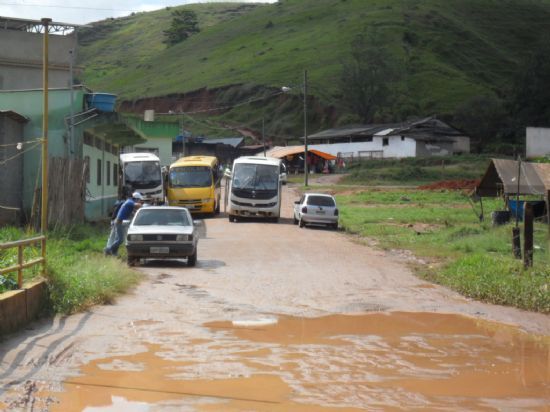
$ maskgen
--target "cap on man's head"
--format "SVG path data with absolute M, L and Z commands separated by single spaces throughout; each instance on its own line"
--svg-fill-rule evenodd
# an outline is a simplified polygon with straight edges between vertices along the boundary
M 139 192 L 137 192 L 137 191 L 133 193 L 132 196 L 133 199 L 142 200 L 144 199 L 143 195 Z

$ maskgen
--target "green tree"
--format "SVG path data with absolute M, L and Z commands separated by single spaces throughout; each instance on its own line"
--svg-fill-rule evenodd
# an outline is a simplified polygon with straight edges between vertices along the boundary
M 485 151 L 488 147 L 498 142 L 503 129 L 507 121 L 507 115 L 503 104 L 500 100 L 493 96 L 487 95 L 475 96 L 463 102 L 456 110 L 453 117 L 453 125 L 466 133 L 476 145 L 478 152 Z
M 200 31 L 197 18 L 196 13 L 190 10 L 176 10 L 172 12 L 172 20 L 170 28 L 164 31 L 164 38 L 163 42 L 169 46 L 172 46 L 185 40 L 190 36 Z
M 524 130 L 525 126 L 537 126 L 546 127 L 550 125 L 550 39 L 546 37 L 540 43 L 535 52 L 531 54 L 525 63 L 521 65 L 522 69 L 517 75 L 512 92 L 510 110 L 513 117 L 518 120 L 518 127 Z
M 368 123 L 372 122 L 377 114 L 383 112 L 389 102 L 391 102 L 395 87 L 394 86 L 399 77 L 396 60 L 391 53 L 387 50 L 379 33 L 375 28 L 358 34 L 351 43 L 351 59 L 343 64 L 341 83 L 343 98 L 353 112 L 359 116 L 363 122 Z

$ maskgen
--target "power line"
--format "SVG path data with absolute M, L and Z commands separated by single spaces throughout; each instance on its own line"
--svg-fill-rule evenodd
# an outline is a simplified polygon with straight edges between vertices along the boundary
M 22 145 L 29 144 L 36 142 L 41 142 L 41 139 L 36 139 L 32 140 L 20 142 L 5 144 L 1 144 L 0 147 L 6 147 Z
M 104 8 L 94 7 L 78 6 L 56 5 L 51 4 L 47 5 L 39 3 L 18 3 L 4 2 L 0 2 L 0 5 L 12 6 L 29 7 L 37 7 L 67 9 L 95 10 L 98 11 L 109 11 L 132 12 L 139 12 L 143 10 L 131 9 L 126 9 Z
M 0 161 L 0 166 L 2 166 L 6 164 L 10 161 L 15 159 L 20 156 L 21 156 L 25 153 L 36 148 L 37 147 L 43 143 L 39 142 L 38 142 L 26 149 L 21 151 L 15 155 L 2 161 Z

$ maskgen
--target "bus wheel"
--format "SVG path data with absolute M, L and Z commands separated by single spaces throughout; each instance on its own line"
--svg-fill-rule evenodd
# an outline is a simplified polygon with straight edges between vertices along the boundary
M 228 216 L 229 222 L 235 222 L 236 220 L 234 216 L 232 215 L 230 215 Z

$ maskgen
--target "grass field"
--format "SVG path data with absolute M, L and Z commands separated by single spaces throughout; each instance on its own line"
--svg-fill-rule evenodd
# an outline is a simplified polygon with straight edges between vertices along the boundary
M 302 74 L 306 67 L 309 72 L 309 91 L 326 107 L 335 106 L 343 116 L 347 109 L 341 105 L 340 86 L 342 63 L 350 57 L 350 42 L 365 27 L 377 27 L 385 44 L 398 61 L 403 74 L 397 88 L 399 92 L 391 111 L 397 116 L 439 114 L 448 114 L 469 97 L 481 95 L 500 95 L 506 92 L 522 63 L 538 44 L 539 39 L 550 34 L 550 0 L 509 0 L 496 6 L 493 0 L 424 0 L 420 1 L 386 0 L 281 0 L 274 4 L 250 5 L 230 3 L 185 5 L 181 7 L 196 11 L 202 31 L 184 42 L 168 48 L 162 43 L 164 30 L 169 26 L 172 8 L 105 21 L 80 29 L 79 64 L 84 66 L 81 80 L 97 91 L 117 93 L 122 100 L 187 92 L 198 89 L 234 85 L 292 86 L 295 97 L 301 96 Z M 318 125 L 322 110 L 312 114 L 312 125 Z M 290 120 L 296 111 L 295 106 L 285 109 Z M 236 110 L 235 117 L 245 121 L 246 113 Z M 248 112 L 264 111 L 265 107 L 250 106 Z
M 46 276 L 50 298 L 51 308 L 54 312 L 67 314 L 83 310 L 95 304 L 103 304 L 112 302 L 116 296 L 126 291 L 137 283 L 140 278 L 139 273 L 131 270 L 126 266 L 125 262 L 119 259 L 104 257 L 102 252 L 108 233 L 107 228 L 101 226 L 83 225 L 52 232 L 48 234 L 47 249 L 48 259 Z M 0 242 L 12 241 L 35 236 L 14 228 L 1 228 L 0 233 Z M 17 248 L 0 253 L 0 267 L 7 267 L 12 265 L 16 262 Z M 16 274 L 0 277 L 0 292 L 16 288 Z M 24 280 L 27 281 L 39 276 L 39 268 L 24 270 Z M 41 251 L 35 249 L 27 249 L 25 259 L 37 257 Z
M 454 156 L 421 158 L 383 159 L 351 163 L 346 170 L 347 174 L 341 183 L 350 184 L 377 185 L 383 184 L 390 185 L 422 185 L 431 183 L 435 181 L 465 179 L 469 180 L 480 179 L 489 165 L 490 156 L 466 155 L 462 156 Z
M 524 270 L 522 262 L 513 258 L 511 242 L 511 225 L 492 227 L 489 213 L 494 210 L 502 210 L 502 200 L 484 200 L 486 220 L 481 223 L 466 195 L 458 191 L 438 191 L 371 189 L 338 194 L 337 199 L 341 213 L 341 225 L 348 231 L 366 238 L 375 239 L 381 248 L 410 250 L 427 263 L 415 265 L 417 272 L 428 279 L 450 287 L 469 297 L 493 303 L 511 305 L 530 310 L 550 313 L 550 253 L 548 249 L 548 226 L 543 223 L 535 223 L 535 236 L 534 267 Z

